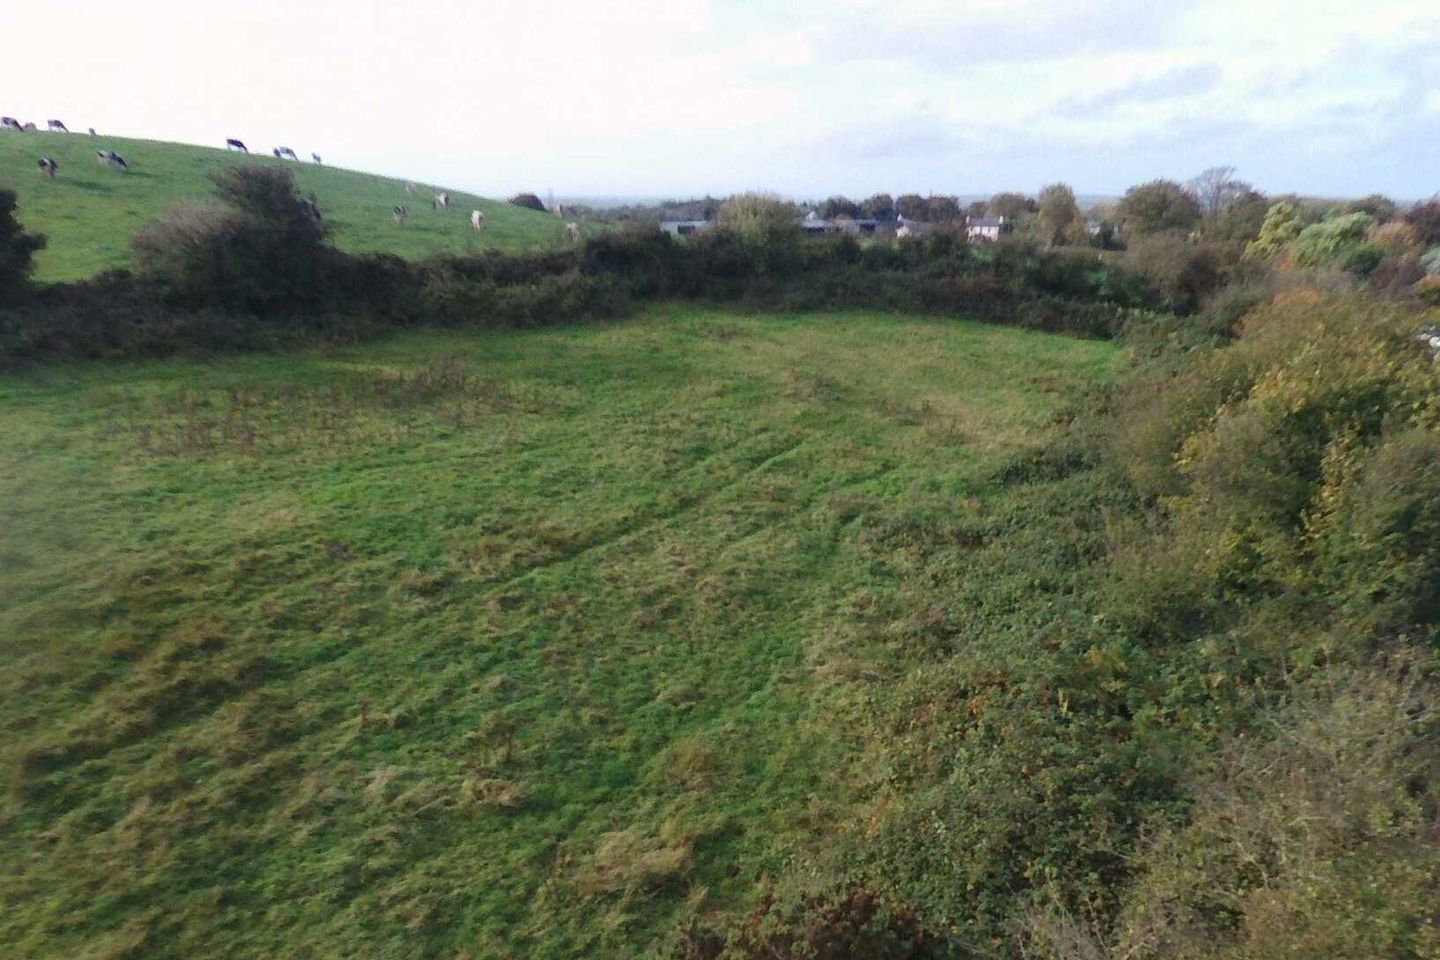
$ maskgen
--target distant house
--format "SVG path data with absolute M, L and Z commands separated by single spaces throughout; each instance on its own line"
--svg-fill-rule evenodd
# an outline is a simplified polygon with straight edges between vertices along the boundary
M 992 242 L 998 240 L 1006 225 L 1005 217 L 968 217 L 966 221 L 966 235 L 968 240 L 972 242 L 983 241 Z
M 821 218 L 816 211 L 811 209 L 799 223 L 803 231 L 810 235 L 822 235 L 834 232 L 834 227 L 831 221 Z
M 686 237 L 713 229 L 715 223 L 710 220 L 669 220 L 660 222 L 661 228 L 673 236 L 680 237 Z
M 921 221 L 909 220 L 902 217 L 899 221 L 899 225 L 896 231 L 896 237 L 901 240 L 910 239 L 920 239 L 929 235 L 935 231 L 936 225 L 932 223 Z
M 838 216 L 831 221 L 833 232 L 863 236 L 872 236 L 876 233 L 878 226 L 878 220 L 871 218 L 854 218 L 846 216 Z

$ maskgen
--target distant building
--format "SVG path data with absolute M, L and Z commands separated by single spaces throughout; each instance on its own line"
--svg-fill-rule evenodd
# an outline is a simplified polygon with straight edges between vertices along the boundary
M 709 220 L 669 220 L 660 222 L 661 228 L 673 236 L 680 237 L 686 237 L 713 229 L 715 221 Z
M 1006 221 L 1004 217 L 967 217 L 966 222 L 966 235 L 968 240 L 972 242 L 982 241 L 991 242 L 998 240 L 1001 233 L 1005 231 Z
M 929 235 L 937 229 L 935 224 L 923 221 L 908 220 L 902 217 L 899 221 L 899 225 L 896 231 L 896 237 L 901 240 L 910 239 L 920 239 Z
M 871 218 L 854 218 L 846 216 L 838 216 L 831 221 L 833 232 L 863 236 L 872 236 L 876 233 L 878 226 L 878 220 Z

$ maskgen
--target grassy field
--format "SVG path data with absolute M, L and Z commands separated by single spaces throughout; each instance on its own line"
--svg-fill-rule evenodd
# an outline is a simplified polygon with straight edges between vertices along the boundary
M 902 655 L 874 622 L 899 596 L 910 617 L 928 615 L 912 555 L 930 530 L 962 559 L 968 544 L 938 534 L 987 510 L 996 465 L 1054 433 L 1050 418 L 1066 390 L 1110 377 L 1120 355 L 1113 345 L 969 324 L 860 313 L 756 317 L 664 306 L 623 325 L 515 333 L 414 333 L 378 345 L 297 356 L 52 367 L 0 379 L 0 725 L 7 778 L 0 824 L 0 938 L 14 957 L 134 956 L 631 957 L 643 954 L 679 917 L 740 910 L 776 875 L 873 810 L 878 768 L 857 730 Z
M 267 154 L 252 156 L 192 145 L 110 137 L 90 138 L 82 134 L 0 134 L 0 185 L 18 192 L 18 218 L 29 231 L 46 234 L 50 245 L 36 257 L 35 279 L 46 282 L 80 279 L 108 268 L 129 266 L 129 239 L 137 228 L 182 200 L 211 196 L 208 174 L 223 165 L 247 162 L 285 165 L 293 170 L 301 194 L 315 193 L 339 247 L 350 252 L 390 252 L 407 257 L 495 248 L 512 252 L 558 244 L 563 240 L 563 226 L 554 216 L 451 190 L 450 210 L 436 213 L 429 200 L 441 186 L 422 185 L 417 195 L 406 195 L 403 181 L 332 167 L 276 160 Z M 126 158 L 131 170 L 127 175 L 98 165 L 95 150 L 112 148 Z M 56 180 L 48 180 L 35 168 L 38 155 L 52 156 L 61 166 Z M 489 221 L 485 233 L 478 237 L 468 225 L 472 209 L 485 210 Z M 392 211 L 396 204 L 406 206 L 411 214 L 404 229 L 394 223 Z

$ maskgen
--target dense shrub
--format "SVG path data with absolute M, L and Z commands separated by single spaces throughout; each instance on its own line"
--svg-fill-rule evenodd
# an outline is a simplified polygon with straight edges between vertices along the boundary
M 317 209 L 297 195 L 289 168 L 248 166 L 223 168 L 212 175 L 217 203 L 184 203 L 135 233 L 132 243 L 139 270 L 156 281 L 174 304 L 253 311 L 286 310 L 317 307 L 332 300 L 328 276 L 340 262 L 324 244 L 326 231 Z
M 1131 242 L 1125 254 L 1124 262 L 1127 269 L 1144 280 L 1167 308 L 1180 313 L 1192 313 L 1221 286 L 1226 272 L 1225 251 L 1213 244 L 1193 242 L 1183 235 L 1172 231 L 1141 236 Z
M 547 209 L 544 203 L 536 194 L 528 192 L 521 192 L 511 197 L 508 201 L 511 205 L 543 212 Z
M 871 890 L 855 889 L 780 901 L 773 897 L 765 898 L 746 920 L 721 931 L 694 925 L 682 930 L 670 953 L 674 960 L 872 960 L 939 960 L 956 956 L 957 945 L 924 928 L 914 913 L 889 906 Z
M 1426 202 L 1417 204 L 1406 213 L 1403 219 L 1414 231 L 1417 242 L 1427 246 L 1440 243 L 1440 198 L 1433 198 Z
M 44 247 L 46 242 L 43 236 L 26 233 L 15 218 L 16 197 L 13 191 L 0 188 L 0 298 L 18 298 L 28 280 L 33 254 Z

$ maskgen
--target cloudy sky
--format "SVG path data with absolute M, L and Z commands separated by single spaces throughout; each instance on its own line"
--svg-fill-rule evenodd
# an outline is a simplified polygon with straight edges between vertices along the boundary
M 344 165 L 497 194 L 525 189 L 562 194 L 684 195 L 761 187 L 797 196 L 910 191 L 983 194 L 1065 180 L 1082 193 L 1105 194 L 1156 177 L 1186 178 L 1209 165 L 1230 164 L 1263 189 L 1340 196 L 1378 191 L 1413 199 L 1440 191 L 1440 2 L 1433 0 L 1012 0 L 346 0 L 234 0 L 218 3 L 189 0 L 43 0 L 10 8 L 0 66 L 0 113 L 120 134 L 216 144 L 233 135 L 265 149 L 282 143 Z

